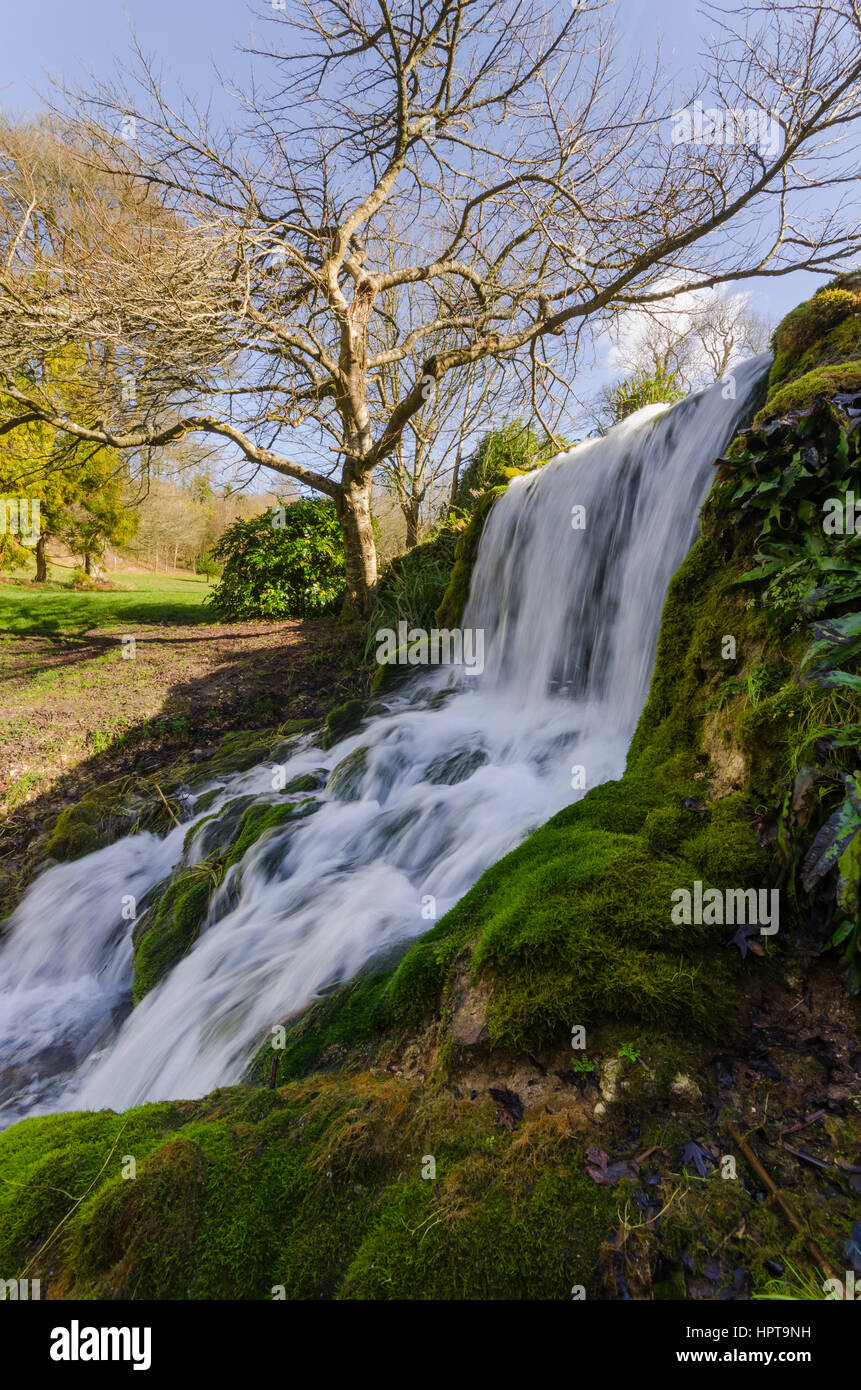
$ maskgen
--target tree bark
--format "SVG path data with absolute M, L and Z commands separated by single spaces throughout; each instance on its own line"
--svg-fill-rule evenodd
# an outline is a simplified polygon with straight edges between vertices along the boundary
M 337 505 L 343 537 L 346 573 L 345 612 L 367 618 L 373 607 L 377 584 L 377 560 L 370 511 L 371 482 L 370 477 L 364 479 L 347 477 L 337 500 Z
M 419 519 L 416 507 L 414 503 L 414 499 L 410 499 L 409 504 L 403 508 L 403 512 L 406 524 L 406 545 L 408 549 L 412 548 L 418 544 L 419 540 Z
M 36 567 L 35 582 L 44 584 L 47 580 L 46 536 L 40 535 L 37 541 L 35 552 Z

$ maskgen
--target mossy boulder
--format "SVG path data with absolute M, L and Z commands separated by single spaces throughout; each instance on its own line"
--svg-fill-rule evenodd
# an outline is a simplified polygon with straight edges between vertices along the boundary
M 7 1183 L 0 1187 L 0 1253 L 7 1268 L 18 1269 L 35 1255 L 30 1271 L 52 1297 L 100 1299 L 373 1298 L 568 1298 L 575 1282 L 596 1296 L 599 1248 L 614 1220 L 615 1198 L 585 1176 L 583 1144 L 561 1130 L 552 1132 L 552 1167 L 538 1174 L 519 1155 L 548 1140 L 541 1128 L 529 1125 L 516 1137 L 497 1128 L 493 1099 L 460 1100 L 365 1073 L 349 1079 L 254 1092 L 232 1087 L 198 1102 L 139 1107 L 120 1117 L 107 1112 L 27 1121 L 0 1136 L 0 1160 Z M 437 1180 L 422 1180 L 422 1154 L 436 1154 Z M 126 1176 L 130 1156 L 137 1166 L 133 1181 Z
M 459 625 L 468 595 L 473 566 L 477 557 L 481 538 L 488 515 L 495 501 L 506 489 L 506 485 L 492 488 L 477 500 L 467 525 L 457 540 L 449 583 L 435 616 L 437 628 L 453 629 Z
M 329 713 L 326 720 L 324 737 L 323 741 L 324 747 L 329 748 L 355 730 L 361 722 L 365 713 L 365 704 L 363 700 L 352 699 L 337 707 Z
M 218 872 L 205 865 L 182 871 L 168 883 L 153 906 L 146 911 L 136 925 L 132 995 L 135 1005 L 157 984 L 163 979 L 193 945 L 204 922 L 211 893 L 219 878 Z

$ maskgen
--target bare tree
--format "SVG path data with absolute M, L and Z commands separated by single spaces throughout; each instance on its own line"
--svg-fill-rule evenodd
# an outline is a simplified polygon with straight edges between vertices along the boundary
M 613 329 L 612 362 L 625 376 L 660 371 L 672 375 L 683 390 L 691 391 L 723 378 L 733 365 L 766 349 L 774 324 L 751 309 L 746 293 L 727 295 L 715 289 L 686 296 L 665 305 L 623 315 Z
M 145 212 L 132 235 L 124 222 L 105 223 L 103 247 L 74 265 L 75 239 L 48 252 L 33 236 L 35 206 L 6 198 L 0 235 L 0 375 L 16 409 L 3 428 L 36 416 L 123 451 L 164 444 L 192 430 L 231 440 L 247 459 L 333 497 L 342 521 L 350 607 L 366 613 L 377 581 L 369 502 L 374 474 L 399 448 L 405 431 L 446 377 L 492 358 L 521 364 L 532 387 L 536 417 L 571 376 L 585 334 L 621 309 L 657 304 L 694 290 L 797 269 L 835 271 L 859 250 L 851 140 L 861 92 L 861 18 L 853 0 L 768 0 L 713 14 L 715 33 L 690 90 L 681 95 L 638 59 L 626 64 L 616 45 L 609 9 L 596 0 L 569 9 L 526 0 L 286 0 L 287 9 L 259 19 L 271 41 L 251 41 L 259 77 L 235 95 L 239 115 L 233 127 L 216 130 L 208 112 L 169 88 L 140 52 L 115 82 L 93 82 L 72 108 L 71 137 L 95 169 L 125 179 Z M 95 341 L 136 374 L 139 402 L 134 419 L 114 407 L 96 423 L 62 418 L 60 405 L 38 381 L 22 384 L 23 364 L 59 340 Z M 390 295 L 407 298 L 422 290 L 421 321 L 391 345 L 375 349 L 375 326 Z M 381 372 L 421 357 L 412 385 L 377 419 L 372 404 Z M 396 265 L 377 253 L 393 214 L 405 237 Z
M 512 382 L 506 382 L 503 362 L 489 356 L 448 374 L 438 382 L 429 378 L 425 382 L 423 403 L 409 418 L 391 454 L 381 462 L 382 486 L 396 498 L 405 522 L 405 540 L 408 548 L 418 543 L 421 525 L 434 505 L 441 511 L 455 491 L 465 448 L 473 435 L 501 417 L 512 395 Z M 393 286 L 381 294 L 379 308 L 371 324 L 370 352 L 387 356 L 373 379 L 369 405 L 373 431 L 380 431 L 422 374 L 426 356 L 438 355 L 457 344 L 460 334 L 447 328 L 420 338 L 407 358 L 395 353 L 400 344 L 432 317 L 433 307 L 425 305 L 420 285 L 403 302 Z

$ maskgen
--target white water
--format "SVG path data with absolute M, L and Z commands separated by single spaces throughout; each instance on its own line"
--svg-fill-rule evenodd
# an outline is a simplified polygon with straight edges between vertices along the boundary
M 329 780 L 308 817 L 267 831 L 223 881 L 196 945 L 126 1019 L 131 977 L 131 924 L 121 918 L 124 894 L 140 900 L 182 860 L 195 864 L 209 852 L 204 825 L 183 857 L 184 825 L 162 840 L 142 834 L 41 874 L 7 924 L 0 948 L 0 1112 L 0 1123 L 47 1110 L 130 1106 L 146 1100 L 197 1096 L 237 1079 L 267 1029 L 385 950 L 428 929 L 431 897 L 438 918 L 499 858 L 581 792 L 572 790 L 571 767 L 583 766 L 587 787 L 618 776 L 647 690 L 666 585 L 694 539 L 698 509 L 713 480 L 713 461 L 726 445 L 765 366 L 764 356 L 736 369 L 738 401 L 724 402 L 720 385 L 671 409 L 649 407 L 608 434 L 511 483 L 486 524 L 462 625 L 485 630 L 486 673 L 454 679 L 451 668 L 423 673 L 357 732 L 326 753 L 300 738 L 286 763 L 285 781 L 323 768 Z M 211 813 L 241 794 L 280 804 L 286 795 L 273 789 L 272 765 L 227 778 Z M 586 506 L 586 529 L 571 529 L 574 505 Z

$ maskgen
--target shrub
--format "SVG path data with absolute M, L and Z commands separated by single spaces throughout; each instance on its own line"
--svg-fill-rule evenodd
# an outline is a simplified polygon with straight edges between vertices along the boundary
M 532 426 L 519 420 L 512 420 L 496 430 L 489 431 L 483 435 L 472 458 L 463 473 L 452 500 L 452 507 L 465 513 L 471 511 L 478 497 L 492 488 L 506 484 L 514 473 L 532 470 L 552 455 L 559 452 L 559 448 L 545 437 L 537 435 Z
M 376 634 L 379 629 L 397 630 L 398 622 L 405 619 L 410 628 L 431 629 L 435 624 L 435 615 L 449 582 L 458 532 L 451 525 L 443 524 L 432 537 L 393 560 L 383 573 L 378 589 L 375 607 L 369 620 L 365 652 L 366 659 L 376 650 Z
M 212 553 L 210 548 L 201 556 L 199 556 L 195 562 L 195 573 L 206 577 L 210 579 L 219 577 L 221 573 L 221 567 Z
M 648 404 L 673 403 L 683 398 L 686 393 L 679 381 L 676 372 L 659 365 L 652 371 L 638 371 L 628 378 L 620 380 L 605 389 L 603 393 L 603 415 L 608 424 L 618 423 Z
M 234 619 L 296 617 L 327 614 L 338 608 L 345 588 L 345 568 L 341 533 L 335 505 L 327 499 L 302 499 L 247 520 L 239 520 L 229 527 L 212 549 L 212 556 L 223 564 L 220 580 L 206 600 L 223 616 Z

